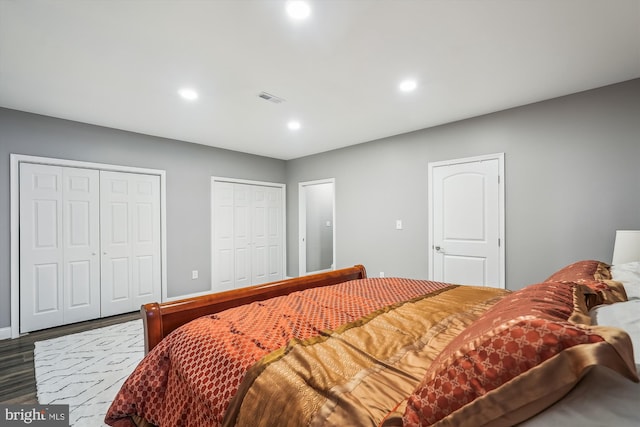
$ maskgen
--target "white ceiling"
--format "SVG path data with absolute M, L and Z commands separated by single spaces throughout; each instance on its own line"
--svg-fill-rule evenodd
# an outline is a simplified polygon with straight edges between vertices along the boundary
M 255 0 L 0 0 L 0 106 L 120 129 L 284 159 L 295 158 L 488 113 L 640 77 L 640 0 L 311 0 L 312 16 L 304 22 L 292 22 L 285 13 L 285 1 Z M 401 93 L 396 86 L 406 77 L 416 78 L 419 87 L 412 93 Z M 184 85 L 199 91 L 199 99 L 188 103 L 176 94 Z M 275 105 L 258 97 L 262 90 L 287 100 Z M 302 122 L 302 128 L 294 133 L 285 126 L 292 117 Z

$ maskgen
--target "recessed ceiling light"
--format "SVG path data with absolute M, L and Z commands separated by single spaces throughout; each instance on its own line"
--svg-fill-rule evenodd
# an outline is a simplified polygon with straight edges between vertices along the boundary
M 399 85 L 399 89 L 403 92 L 411 92 L 417 88 L 417 82 L 414 80 L 410 79 L 402 81 Z
M 293 19 L 300 20 L 305 19 L 309 17 L 311 13 L 311 9 L 308 2 L 299 0 L 292 0 L 287 2 L 286 10 L 288 15 Z
M 287 126 L 290 130 L 295 131 L 299 130 L 301 128 L 301 124 L 299 121 L 295 120 L 292 120 L 288 122 Z
M 188 88 L 183 88 L 178 91 L 178 94 L 183 98 L 190 101 L 195 100 L 198 98 L 198 94 L 195 90 Z

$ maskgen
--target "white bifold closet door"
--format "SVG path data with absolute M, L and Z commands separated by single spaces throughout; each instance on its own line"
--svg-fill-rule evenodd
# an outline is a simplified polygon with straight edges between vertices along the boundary
M 160 300 L 161 284 L 159 176 L 26 163 L 20 163 L 20 329 L 21 333 L 137 310 L 141 304 Z
M 160 232 L 160 208 L 159 204 L 160 176 L 129 173 L 101 171 L 100 187 L 101 209 L 101 312 L 103 317 L 136 310 L 143 304 L 161 300 Z
M 215 181 L 213 192 L 213 291 L 222 291 L 283 279 L 283 248 L 284 240 L 282 203 L 283 189 L 279 187 Z
M 99 171 L 92 170 L 23 163 L 20 167 L 20 295 L 21 333 L 100 317 Z

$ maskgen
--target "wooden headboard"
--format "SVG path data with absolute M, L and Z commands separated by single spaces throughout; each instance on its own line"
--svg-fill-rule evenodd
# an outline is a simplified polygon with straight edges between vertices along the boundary
M 151 303 L 143 305 L 141 309 L 144 327 L 145 343 L 145 353 L 147 353 L 167 335 L 180 326 L 199 317 L 216 313 L 237 306 L 311 288 L 331 285 L 357 279 L 366 278 L 366 271 L 363 265 L 355 265 L 357 266 L 332 271 L 263 284 L 164 303 Z

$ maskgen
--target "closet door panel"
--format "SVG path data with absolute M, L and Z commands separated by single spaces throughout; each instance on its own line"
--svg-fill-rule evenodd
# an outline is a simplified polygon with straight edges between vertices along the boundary
M 103 284 L 103 291 L 109 292 L 109 297 L 103 301 L 103 305 L 114 305 L 118 303 L 122 303 L 126 309 L 131 305 L 128 303 L 130 300 L 130 268 L 129 257 L 110 257 L 108 262 L 109 266 L 108 270 L 104 272 L 110 280 L 110 282 L 105 281 Z M 109 313 L 108 308 L 105 312 Z M 107 283 L 109 284 L 107 288 Z
M 132 212 L 132 246 L 131 250 L 132 266 L 132 286 L 133 308 L 137 309 L 143 304 L 160 300 L 160 283 L 161 279 L 160 250 L 160 181 L 159 176 L 138 174 L 128 174 L 132 190 L 131 203 L 134 208 Z
M 65 287 L 65 306 L 70 309 L 85 307 L 90 305 L 92 297 L 91 290 L 91 269 L 90 262 L 86 261 L 78 261 L 76 262 L 71 262 L 66 264 L 67 268 L 67 280 L 69 284 L 68 291 Z M 98 308 L 98 313 L 92 313 L 99 317 L 99 305 Z
M 252 285 L 251 264 L 251 221 L 250 223 L 251 213 L 250 209 L 251 203 L 251 186 L 242 184 L 234 184 L 234 211 L 233 228 L 234 240 L 233 244 L 234 250 L 234 274 L 235 276 L 234 287 L 239 288 Z
M 26 332 L 63 324 L 64 314 L 62 301 L 63 295 L 62 211 L 62 168 L 53 166 L 22 163 L 20 167 L 20 277 L 21 281 L 20 298 L 20 332 Z
M 213 264 L 212 268 L 213 282 L 213 290 L 217 292 L 226 290 L 233 289 L 235 280 L 234 269 L 234 231 L 233 227 L 234 213 L 233 183 L 215 181 L 213 187 L 213 194 L 212 213 L 214 220 L 212 225 L 213 231 Z
M 138 310 L 141 304 L 161 300 L 161 222 L 160 177 L 156 175 L 102 171 L 90 169 L 23 162 L 19 164 L 20 258 L 20 332 L 27 332 L 85 320 Z
M 137 285 L 138 292 L 137 293 L 138 297 L 152 296 L 154 293 L 154 262 L 152 256 L 138 256 L 136 259 L 136 263 L 134 269 L 134 273 L 136 277 L 134 281 Z
M 64 286 L 63 294 L 65 323 L 79 322 L 100 317 L 100 274 L 99 251 L 100 247 L 99 222 L 99 172 L 95 170 L 72 168 L 63 168 L 63 217 L 64 221 L 63 232 Z
M 33 300 L 33 309 L 31 313 L 34 317 L 41 317 L 41 321 L 46 316 L 52 315 L 51 319 L 55 318 L 55 322 L 52 326 L 63 323 L 63 313 L 60 306 L 60 272 L 59 263 L 53 263 L 49 264 L 43 263 L 34 265 L 33 270 L 33 274 L 35 285 L 32 296 L 26 300 Z
M 143 304 L 161 299 L 160 229 L 160 181 L 159 176 L 116 172 L 101 171 L 101 194 L 102 264 L 101 309 L 103 316 L 135 311 Z
M 283 251 L 284 239 L 282 203 L 283 192 L 280 188 L 269 187 L 266 196 L 266 212 L 265 227 L 266 245 L 268 256 L 265 266 L 267 272 L 266 281 L 275 281 L 284 279 L 283 262 Z
M 267 202 L 266 198 L 269 187 L 253 186 L 251 189 L 251 214 L 252 212 L 251 223 L 252 273 L 252 284 L 257 284 L 267 282 L 268 249 L 267 240 Z
M 130 184 L 126 174 L 116 172 L 100 171 L 101 247 L 101 312 L 103 317 L 131 311 L 133 306 L 130 291 L 131 286 L 130 239 L 131 232 L 130 217 Z
M 212 190 L 212 219 L 213 259 L 212 263 L 213 289 L 219 291 L 238 288 L 283 279 L 283 257 L 281 253 L 283 249 L 282 204 L 284 188 L 265 185 L 225 182 L 214 180 Z

